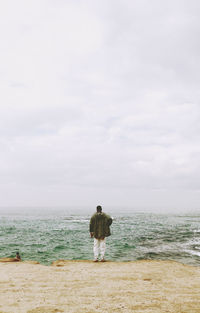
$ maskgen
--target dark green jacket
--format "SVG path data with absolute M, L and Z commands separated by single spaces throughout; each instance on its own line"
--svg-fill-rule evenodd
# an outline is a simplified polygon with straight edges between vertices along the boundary
M 91 217 L 90 222 L 90 232 L 93 233 L 95 238 L 98 239 L 99 239 L 110 236 L 111 234 L 110 230 L 110 226 L 112 223 L 112 218 L 108 215 L 102 212 L 101 214 L 96 213 Z

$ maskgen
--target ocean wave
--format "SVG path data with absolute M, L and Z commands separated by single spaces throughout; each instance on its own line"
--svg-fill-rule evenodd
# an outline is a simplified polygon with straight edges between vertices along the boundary
M 197 250 L 198 251 L 192 250 L 185 250 L 185 252 L 187 252 L 189 254 L 200 257 L 200 249 L 199 251 Z

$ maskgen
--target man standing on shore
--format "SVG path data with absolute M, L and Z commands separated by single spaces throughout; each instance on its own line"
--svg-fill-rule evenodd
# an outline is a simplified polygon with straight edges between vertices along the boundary
M 94 261 L 98 263 L 99 253 L 101 262 L 105 262 L 104 255 L 105 255 L 106 245 L 105 238 L 111 235 L 110 230 L 110 226 L 112 223 L 112 218 L 108 215 L 102 212 L 102 208 L 101 206 L 97 206 L 96 210 L 97 212 L 91 217 L 90 222 L 90 234 L 91 238 L 94 238 L 94 250 L 93 248 L 94 254 Z

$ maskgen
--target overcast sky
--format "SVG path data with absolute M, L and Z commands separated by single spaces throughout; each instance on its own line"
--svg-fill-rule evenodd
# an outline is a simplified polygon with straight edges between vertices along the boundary
M 0 197 L 0 206 L 95 206 L 100 203 L 103 207 L 116 206 L 137 208 L 156 208 L 160 210 L 188 208 L 200 209 L 200 0 L 82 0 L 10 0 L 1 2 L 0 9 Z

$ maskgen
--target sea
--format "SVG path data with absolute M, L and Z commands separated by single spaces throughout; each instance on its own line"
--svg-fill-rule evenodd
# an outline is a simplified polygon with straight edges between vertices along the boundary
M 56 208 L 16 208 L 8 209 L 0 209 L 0 257 L 15 257 L 17 251 L 23 260 L 34 260 L 46 265 L 50 265 L 54 261 L 59 259 L 74 260 L 93 260 L 93 240 L 89 235 L 89 222 L 91 216 L 96 210 L 65 208 L 60 209 Z M 104 211 L 114 219 L 111 228 L 111 236 L 106 239 L 107 243 L 106 259 L 112 261 L 123 261 L 125 262 L 139 260 L 172 260 L 191 265 L 200 266 L 200 212 L 196 213 L 171 213 L 145 212 L 120 209 L 116 210 L 113 209 Z

